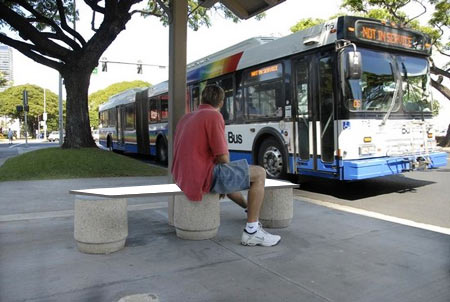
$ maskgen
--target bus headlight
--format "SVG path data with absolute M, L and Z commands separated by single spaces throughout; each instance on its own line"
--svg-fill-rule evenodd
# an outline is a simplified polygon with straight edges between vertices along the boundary
M 376 146 L 374 145 L 364 144 L 366 145 L 361 145 L 359 148 L 359 152 L 360 156 L 364 156 L 374 154 L 376 153 Z

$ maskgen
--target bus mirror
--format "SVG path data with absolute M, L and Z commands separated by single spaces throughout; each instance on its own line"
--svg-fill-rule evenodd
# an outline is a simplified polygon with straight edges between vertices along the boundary
M 361 53 L 359 52 L 353 51 L 350 52 L 348 52 L 347 66 L 347 70 L 346 77 L 349 79 L 361 79 L 362 75 L 362 60 Z

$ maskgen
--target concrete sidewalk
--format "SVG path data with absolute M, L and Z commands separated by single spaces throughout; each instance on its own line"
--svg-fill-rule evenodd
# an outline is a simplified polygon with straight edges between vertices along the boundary
M 109 255 L 89 255 L 78 252 L 73 237 L 73 197 L 67 193 L 68 189 L 165 183 L 165 177 L 143 178 L 120 178 L 16 182 L 0 182 L 0 301 L 118 301 L 121 297 L 142 293 L 154 293 L 163 301 L 369 301 L 448 302 L 450 298 L 450 236 L 337 211 L 298 200 L 294 200 L 294 220 L 290 227 L 271 231 L 282 236 L 282 242 L 277 246 L 269 248 L 240 246 L 240 237 L 245 221 L 245 215 L 241 209 L 230 202 L 221 203 L 221 224 L 218 235 L 213 240 L 187 241 L 176 238 L 174 228 L 167 225 L 167 207 L 164 199 L 134 199 L 130 201 L 129 222 L 129 235 L 125 249 Z

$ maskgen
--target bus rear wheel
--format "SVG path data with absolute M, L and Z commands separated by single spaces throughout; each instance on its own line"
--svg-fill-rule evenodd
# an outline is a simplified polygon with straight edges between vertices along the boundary
M 157 160 L 162 163 L 167 163 L 168 157 L 167 145 L 163 139 L 159 139 L 157 143 Z
M 283 151 L 283 147 L 279 141 L 273 138 L 269 138 L 264 141 L 261 145 L 258 154 L 258 164 L 265 168 L 268 177 L 270 178 L 281 179 L 286 177 L 286 168 L 287 160 L 284 155 Z

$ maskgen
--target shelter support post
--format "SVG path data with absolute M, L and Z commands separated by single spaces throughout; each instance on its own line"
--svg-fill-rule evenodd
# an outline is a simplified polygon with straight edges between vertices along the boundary
M 187 33 L 187 22 L 188 4 L 186 0 L 170 0 L 171 21 L 169 28 L 169 125 L 168 129 L 169 133 L 169 142 L 168 146 L 169 156 L 168 168 L 169 178 L 169 182 L 172 183 L 173 179 L 170 172 L 173 162 L 173 140 L 176 127 L 178 121 L 186 113 L 186 55 Z M 174 225 L 173 212 L 174 197 L 169 197 L 168 216 L 169 225 Z

